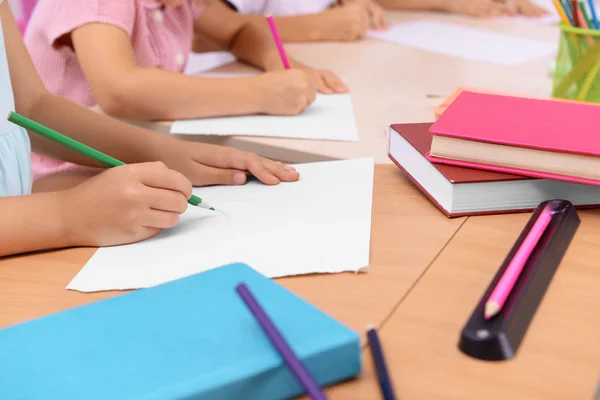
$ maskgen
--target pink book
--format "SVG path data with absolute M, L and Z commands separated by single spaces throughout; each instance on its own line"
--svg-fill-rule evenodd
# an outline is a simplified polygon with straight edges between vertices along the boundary
M 600 186 L 600 110 L 594 105 L 507 96 L 464 91 L 456 99 L 430 128 L 433 138 L 431 149 L 427 157 L 432 162 L 463 167 L 480 169 L 539 178 L 553 179 Z

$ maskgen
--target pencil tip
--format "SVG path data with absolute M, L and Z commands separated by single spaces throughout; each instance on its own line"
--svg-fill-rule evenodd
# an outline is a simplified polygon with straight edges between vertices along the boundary
M 486 320 L 491 318 L 497 314 L 500 310 L 500 309 L 499 305 L 495 302 L 491 301 L 492 302 L 488 302 L 485 304 L 484 317 Z
M 208 210 L 216 211 L 214 207 L 210 207 L 210 209 Z

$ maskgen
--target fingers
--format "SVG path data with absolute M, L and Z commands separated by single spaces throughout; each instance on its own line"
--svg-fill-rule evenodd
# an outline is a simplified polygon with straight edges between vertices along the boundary
M 346 85 L 342 82 L 340 78 L 338 77 L 332 72 L 328 70 L 322 70 L 318 72 L 320 73 L 321 79 L 324 83 L 331 91 L 331 93 L 335 92 L 336 93 L 347 93 L 348 89 Z
M 363 7 L 363 12 L 361 13 L 360 26 L 360 30 L 357 39 L 362 39 L 368 31 L 371 24 L 370 16 L 368 11 L 367 9 Z
M 315 87 L 317 91 L 317 92 L 325 94 L 330 94 L 334 93 L 333 89 L 328 86 L 327 82 L 324 78 L 322 71 L 315 71 L 314 73 L 315 83 Z
M 151 163 L 135 164 L 135 173 L 137 173 L 141 183 L 147 186 L 160 189 L 166 189 L 178 192 L 185 196 L 186 200 L 190 198 L 192 194 L 192 186 L 190 181 L 182 174 L 176 171 L 167 168 L 165 164 L 161 162 L 155 162 Z
M 521 2 L 519 9 L 520 13 L 526 17 L 540 17 L 548 14 L 548 10 L 533 3 L 527 0 Z
M 189 197 L 184 196 L 182 193 L 172 190 L 165 190 L 147 187 L 145 191 L 147 194 L 144 196 L 149 199 L 148 203 L 151 208 L 157 210 L 168 212 L 181 214 L 187 210 L 187 201 Z
M 308 79 L 310 84 L 308 89 L 306 92 L 305 102 L 306 101 L 304 109 L 300 111 L 302 111 L 309 106 L 315 101 L 317 92 L 322 85 L 324 85 L 321 80 L 316 71 L 307 72 Z
M 388 24 L 387 18 L 385 13 L 382 9 L 378 8 L 377 8 L 376 12 L 375 12 L 373 17 L 374 21 L 374 28 L 378 30 L 383 30 L 387 29 L 389 25 Z
M 518 13 L 518 7 L 515 1 L 511 0 L 507 0 L 504 5 L 504 11 L 505 15 L 512 16 L 516 16 Z
M 144 218 L 143 226 L 148 228 L 159 229 L 167 229 L 175 227 L 178 224 L 180 215 L 178 213 L 159 210 L 149 209 L 147 213 Z
M 201 186 L 224 185 L 242 185 L 246 183 L 247 179 L 246 173 L 242 170 L 231 168 L 221 168 L 202 165 L 198 165 L 201 170 Z M 227 165 L 231 163 L 226 163 Z
M 384 30 L 387 26 L 387 19 L 384 10 L 379 6 L 375 4 L 371 3 L 368 7 L 369 7 L 369 13 L 371 21 L 371 28 L 378 30 Z
M 300 178 L 298 172 L 292 167 L 260 157 L 252 153 L 244 152 L 234 149 L 224 149 L 224 151 L 214 152 L 214 157 L 209 163 L 214 167 L 203 167 L 203 181 L 212 182 L 209 184 L 233 184 L 238 185 L 246 183 L 246 173 L 241 171 L 247 171 L 263 183 L 269 185 L 276 185 L 282 181 L 287 182 L 297 181 Z M 231 175 L 244 174 L 237 179 L 231 178 Z M 208 164 L 206 159 L 203 164 Z
M 483 4 L 473 13 L 475 16 L 487 18 L 499 17 L 509 15 L 510 10 L 507 5 L 493 1 Z
M 299 180 L 299 174 L 293 166 L 283 164 L 262 158 L 259 159 L 264 163 L 264 165 L 267 170 L 281 181 L 286 182 L 293 182 Z

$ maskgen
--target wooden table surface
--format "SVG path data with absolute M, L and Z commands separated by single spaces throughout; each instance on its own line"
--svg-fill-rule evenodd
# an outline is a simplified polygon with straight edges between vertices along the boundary
M 465 356 L 457 348 L 460 332 L 493 277 L 528 220 L 531 214 L 469 217 L 388 320 L 380 327 L 380 337 L 399 399 L 453 400 L 457 399 L 509 399 L 513 400 L 592 399 L 600 374 L 600 268 L 597 263 L 600 258 L 600 211 L 580 211 L 581 224 L 542 302 L 514 359 L 502 362 L 483 362 Z M 364 376 L 351 383 L 338 386 L 330 390 L 333 399 L 369 399 L 378 388 L 367 347 L 363 352 L 366 363 Z

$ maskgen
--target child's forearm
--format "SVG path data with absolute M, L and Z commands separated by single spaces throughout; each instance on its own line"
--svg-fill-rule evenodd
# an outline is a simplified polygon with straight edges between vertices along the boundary
M 66 211 L 61 209 L 61 194 L 57 192 L 25 196 L 0 198 L 0 257 L 8 255 L 54 248 L 63 248 L 71 245 L 62 220 L 62 213 Z
M 99 98 L 99 104 L 104 111 L 110 115 L 120 118 L 132 120 L 170 120 L 238 115 L 255 114 L 262 111 L 261 96 L 261 91 L 258 85 L 258 78 L 253 76 L 233 78 L 203 78 L 155 69 L 137 68 L 123 78 L 107 101 Z
M 124 123 L 117 120 L 103 116 L 91 110 L 54 95 L 47 93 L 23 113 L 28 117 L 63 134 L 112 156 L 126 163 L 144 162 L 158 157 L 160 147 L 165 140 L 174 140 L 174 139 Z M 90 159 L 49 140 L 43 138 L 33 133 L 30 133 L 32 148 L 36 152 L 63 160 L 83 165 L 103 167 L 103 166 Z
M 389 9 L 421 10 L 438 11 L 445 11 L 447 7 L 445 3 L 453 0 L 376 0 L 382 6 Z
M 328 40 L 322 29 L 322 13 L 317 14 L 313 14 L 290 16 L 274 17 L 282 41 L 287 42 L 296 42 L 313 41 Z M 266 21 L 264 16 L 247 14 L 242 16 L 248 21 L 259 25 L 264 24 L 265 29 L 268 29 Z
M 283 69 L 276 46 L 266 24 L 248 21 L 240 14 L 232 10 L 221 1 L 206 1 L 203 13 L 195 23 L 195 31 L 217 46 L 230 51 L 240 60 L 264 70 L 277 69 Z
M 284 68 L 278 51 L 273 38 L 266 23 L 258 23 L 250 22 L 241 29 L 230 50 L 238 59 L 259 68 L 266 70 L 278 70 Z

